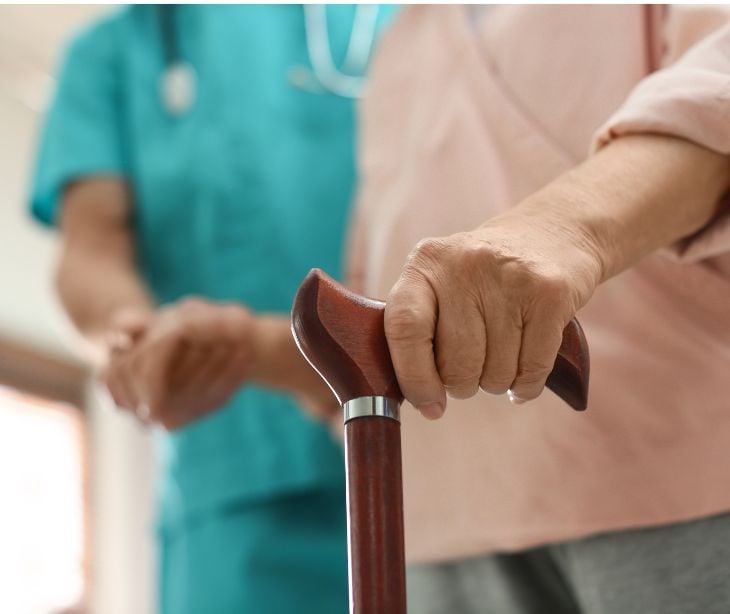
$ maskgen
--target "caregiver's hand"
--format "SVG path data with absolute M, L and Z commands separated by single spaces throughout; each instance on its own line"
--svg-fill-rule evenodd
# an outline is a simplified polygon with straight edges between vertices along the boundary
M 175 429 L 224 405 L 246 379 L 257 354 L 258 344 L 255 318 L 247 309 L 239 305 L 213 303 L 198 299 L 187 299 L 148 315 L 124 313 L 117 317 L 109 337 L 109 359 L 103 378 L 117 406 L 134 411 L 142 421 L 160 422 L 166 429 Z
M 480 389 L 495 394 L 510 392 L 516 400 L 531 400 L 539 395 L 552 368 L 560 346 L 564 327 L 591 295 L 600 278 L 600 265 L 589 237 L 577 228 L 568 228 L 543 218 L 534 218 L 518 207 L 472 231 L 420 242 L 410 255 L 400 277 L 387 299 L 385 329 L 398 380 L 405 397 L 428 418 L 440 418 L 446 406 L 446 393 L 455 398 L 469 398 Z

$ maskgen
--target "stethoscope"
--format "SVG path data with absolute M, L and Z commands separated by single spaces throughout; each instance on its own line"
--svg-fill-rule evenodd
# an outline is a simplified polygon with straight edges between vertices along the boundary
M 379 5 L 357 5 L 345 58 L 341 69 L 336 66 L 332 56 L 327 18 L 327 7 L 323 5 L 304 5 L 304 22 L 307 50 L 311 67 L 296 65 L 289 70 L 287 77 L 292 86 L 314 93 L 331 93 L 348 98 L 359 98 L 364 85 L 364 75 L 374 44 Z M 175 5 L 160 5 L 159 18 L 165 66 L 160 82 L 160 93 L 163 106 L 169 114 L 179 117 L 188 112 L 195 102 L 197 89 L 197 75 L 193 66 L 182 58 L 179 46 L 179 39 L 175 22 L 176 14 Z

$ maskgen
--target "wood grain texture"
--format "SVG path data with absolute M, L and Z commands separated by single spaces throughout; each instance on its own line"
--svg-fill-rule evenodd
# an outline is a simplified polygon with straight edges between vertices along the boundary
M 389 355 L 383 325 L 385 303 L 362 297 L 351 292 L 320 270 L 314 268 L 304 280 L 295 299 L 292 314 L 292 327 L 295 338 L 302 352 L 330 386 L 341 404 L 360 396 L 386 396 L 401 401 L 402 397 Z M 565 329 L 562 343 L 552 372 L 547 381 L 547 386 L 575 410 L 583 410 L 587 408 L 589 373 L 589 350 L 583 331 L 577 320 L 573 319 Z
M 406 614 L 406 599 L 400 425 L 397 421 L 379 416 L 353 419 L 345 425 L 349 532 L 348 551 L 350 582 L 350 612 L 354 614 Z
M 332 389 L 341 405 L 352 399 L 367 396 L 380 396 L 402 401 L 402 396 L 389 354 L 383 323 L 385 303 L 356 295 L 317 268 L 308 274 L 297 292 L 292 311 L 292 331 L 302 353 Z

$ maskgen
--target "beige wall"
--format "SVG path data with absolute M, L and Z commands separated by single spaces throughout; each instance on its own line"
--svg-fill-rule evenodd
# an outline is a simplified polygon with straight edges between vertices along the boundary
M 0 334 L 49 353 L 68 357 L 73 355 L 73 336 L 63 316 L 53 289 L 53 271 L 58 245 L 55 235 L 32 222 L 25 210 L 26 193 L 38 129 L 47 97 L 54 85 L 53 73 L 62 43 L 73 30 L 107 9 L 94 6 L 0 6 Z M 119 415 L 98 395 L 92 393 L 89 405 L 91 444 L 91 479 L 93 567 L 92 613 L 97 614 L 152 614 L 154 599 L 154 561 L 151 537 L 152 513 L 152 452 L 149 435 L 127 418 Z
M 53 236 L 30 221 L 25 209 L 27 188 L 41 112 L 54 85 L 53 73 L 60 47 L 71 31 L 106 9 L 92 6 L 65 7 L 61 6 L 0 6 L 0 334 L 57 354 L 68 354 L 68 344 L 63 341 L 68 332 L 53 292 L 52 273 L 57 246 Z

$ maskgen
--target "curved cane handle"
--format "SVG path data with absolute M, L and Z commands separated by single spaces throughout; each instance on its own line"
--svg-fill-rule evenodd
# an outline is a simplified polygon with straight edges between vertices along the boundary
M 385 303 L 362 297 L 350 291 L 319 269 L 312 269 L 301 285 L 294 300 L 292 312 L 292 332 L 300 350 L 331 388 L 341 405 L 358 397 L 388 397 L 400 403 L 403 399 L 391 361 L 384 331 L 384 311 Z
M 577 319 L 573 318 L 564 329 L 562 342 L 552 370 L 545 385 L 561 398 L 576 411 L 583 411 L 587 408 L 590 363 L 588 345 L 582 328 Z
M 383 324 L 385 303 L 356 295 L 318 269 L 313 269 L 304 280 L 295 298 L 292 315 L 292 330 L 300 350 L 328 384 L 341 404 L 358 397 L 383 396 L 403 400 L 389 355 Z M 552 371 L 546 385 L 575 410 L 585 410 L 587 403 L 589 372 L 589 351 L 583 331 L 577 320 L 573 319 L 564 330 L 562 343 Z

